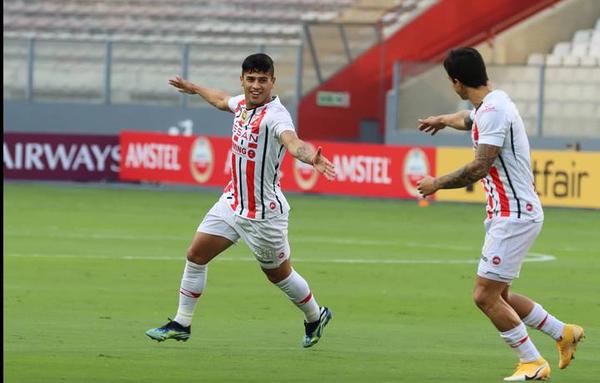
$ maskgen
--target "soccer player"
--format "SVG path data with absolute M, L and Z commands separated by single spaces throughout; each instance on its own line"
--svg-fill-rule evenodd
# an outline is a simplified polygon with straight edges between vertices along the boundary
M 187 259 L 179 291 L 179 305 L 175 318 L 163 326 L 146 331 L 146 335 L 157 341 L 172 339 L 186 342 L 191 334 L 192 316 L 198 300 L 202 295 L 207 279 L 207 264 L 241 238 L 250 247 L 267 278 L 280 289 L 304 314 L 305 335 L 302 343 L 304 347 L 311 347 L 319 341 L 326 326 L 332 317 L 331 311 L 326 307 L 320 307 L 304 278 L 294 270 L 290 261 L 290 247 L 288 241 L 288 214 L 290 207 L 280 188 L 280 167 L 286 150 L 297 159 L 311 165 L 329 180 L 335 178 L 335 167 L 323 154 L 321 146 L 315 150 L 313 146 L 299 139 L 289 113 L 272 91 L 276 80 L 273 62 L 268 55 L 260 53 L 248 56 L 243 62 L 240 79 L 244 94 L 232 97 L 224 92 L 199 86 L 178 76 L 168 82 L 182 93 L 199 95 L 216 108 L 234 113 L 231 154 L 231 179 L 220 198 L 208 212 L 200 224 L 187 252 Z
M 446 126 L 461 130 L 470 130 L 475 152 L 474 160 L 452 173 L 434 178 L 426 175 L 418 184 L 418 189 L 424 197 L 442 189 L 462 188 L 480 179 L 486 192 L 487 204 L 487 216 L 484 222 L 486 233 L 473 294 L 475 303 L 499 331 L 502 339 L 518 354 L 520 361 L 513 375 L 506 377 L 504 381 L 546 380 L 550 375 L 550 366 L 542 357 L 529 337 L 525 324 L 554 338 L 560 355 L 559 368 L 566 368 L 572 360 L 577 345 L 584 336 L 583 327 L 564 323 L 549 313 L 539 304 L 527 297 L 510 291 L 511 281 L 518 277 L 524 257 L 541 230 L 544 216 L 541 204 L 534 187 L 530 163 L 530 149 L 523 122 L 515 105 L 504 91 L 491 89 L 484 62 L 478 51 L 472 48 L 458 48 L 450 52 L 443 63 L 454 90 L 463 100 L 468 100 L 475 106 L 474 110 L 430 117 L 419 120 L 419 129 L 433 135 Z

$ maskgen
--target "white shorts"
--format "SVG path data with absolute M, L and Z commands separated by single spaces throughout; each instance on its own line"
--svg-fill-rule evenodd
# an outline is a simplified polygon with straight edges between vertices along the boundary
M 543 221 L 536 222 L 529 220 L 522 220 L 506 218 L 493 218 L 484 222 L 486 234 L 478 269 L 477 275 L 483 278 L 510 283 L 513 279 L 518 278 L 523 261 L 530 247 L 534 242 L 540 232 L 543 225 Z
M 241 238 L 251 249 L 263 269 L 273 269 L 277 268 L 290 257 L 290 247 L 288 241 L 288 212 L 266 220 L 252 220 L 235 215 L 225 198 L 220 198 L 208 212 L 196 231 L 227 238 L 235 243 Z

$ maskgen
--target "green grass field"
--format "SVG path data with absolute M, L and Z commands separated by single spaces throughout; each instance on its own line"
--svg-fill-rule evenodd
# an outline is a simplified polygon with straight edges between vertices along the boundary
M 517 358 L 471 301 L 471 291 L 483 237 L 483 206 L 439 203 L 420 209 L 414 201 L 373 200 L 291 196 L 290 239 L 295 267 L 308 281 L 320 304 L 330 306 L 335 315 L 319 345 L 307 350 L 300 346 L 303 330 L 301 313 L 265 278 L 243 242 L 211 262 L 207 287 L 196 312 L 191 341 L 155 343 L 144 336 L 145 329 L 161 325 L 175 314 L 185 252 L 198 223 L 219 195 L 215 192 L 148 190 L 4 183 L 4 381 L 13 383 L 90 382 L 497 382 L 513 371 Z M 599 382 L 600 370 L 600 211 L 546 209 L 545 228 L 531 251 L 534 260 L 556 257 L 546 262 L 527 262 L 513 288 L 536 299 L 558 318 L 583 325 L 588 335 L 571 367 L 559 371 L 554 341 L 537 331 L 529 332 L 553 369 L 553 382 L 567 383 Z

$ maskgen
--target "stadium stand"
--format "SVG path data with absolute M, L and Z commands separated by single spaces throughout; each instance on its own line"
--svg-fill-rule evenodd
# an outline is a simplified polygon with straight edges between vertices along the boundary
M 112 102 L 174 104 L 179 103 L 179 97 L 165 87 L 165 78 L 181 72 L 182 44 L 190 44 L 190 75 L 208 85 L 223 86 L 223 77 L 234 86 L 239 75 L 239 63 L 246 55 L 260 50 L 272 55 L 277 64 L 279 95 L 286 100 L 297 98 L 297 50 L 302 44 L 305 25 L 324 25 L 338 29 L 340 24 L 348 25 L 346 31 L 351 56 L 355 57 L 376 43 L 381 37 L 374 32 L 373 25 L 380 25 L 382 33 L 391 34 L 436 0 L 335 0 L 324 2 L 315 0 L 213 1 L 172 0 L 168 1 L 114 0 L 70 0 L 34 1 L 8 0 L 3 2 L 4 22 L 4 98 L 25 98 L 28 40 L 35 39 L 35 85 L 33 91 L 37 100 L 99 101 L 103 98 L 102 79 L 106 48 L 97 42 L 112 41 Z M 325 27 L 320 35 L 318 28 L 314 29 L 320 65 L 326 77 L 348 63 L 340 38 Z M 311 54 L 306 48 L 303 56 L 304 88 L 309 89 L 319 84 Z
M 596 21 L 594 29 L 585 29 L 576 31 L 570 41 L 557 42 L 550 53 L 532 53 L 529 57 L 527 62 L 529 66 L 536 67 L 546 64 L 545 74 L 544 117 L 543 125 L 545 134 L 549 136 L 563 135 L 573 133 L 583 136 L 596 137 L 600 135 L 600 127 L 598 123 L 600 115 L 600 18 Z M 519 98 L 527 112 L 523 113 L 529 119 L 537 113 L 536 108 L 530 103 L 532 94 L 526 94 Z M 571 123 L 575 117 L 579 123 L 576 127 Z M 568 130 L 576 128 L 576 132 Z

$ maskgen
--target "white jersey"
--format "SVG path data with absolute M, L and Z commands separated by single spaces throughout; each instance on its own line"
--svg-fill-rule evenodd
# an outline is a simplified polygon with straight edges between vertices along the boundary
M 224 195 L 235 214 L 248 219 L 263 220 L 283 214 L 289 211 L 290 207 L 280 188 L 280 169 L 286 149 L 279 141 L 280 134 L 287 130 L 295 130 L 290 114 L 281 103 L 278 97 L 273 97 L 271 101 L 253 109 L 247 109 L 244 94 L 230 98 L 228 105 L 230 110 L 235 113 L 232 131 L 231 166 L 231 180 L 225 189 Z
M 535 190 L 533 174 L 531 170 L 530 149 L 523 121 L 515 105 L 506 93 L 500 90 L 494 90 L 485 97 L 479 107 L 471 112 L 471 117 L 473 125 L 471 134 L 475 150 L 479 144 L 487 144 L 503 148 L 491 167 L 489 172 L 481 181 L 487 196 L 487 218 L 500 217 L 509 217 L 522 219 L 543 220 L 543 210 L 538 196 Z

